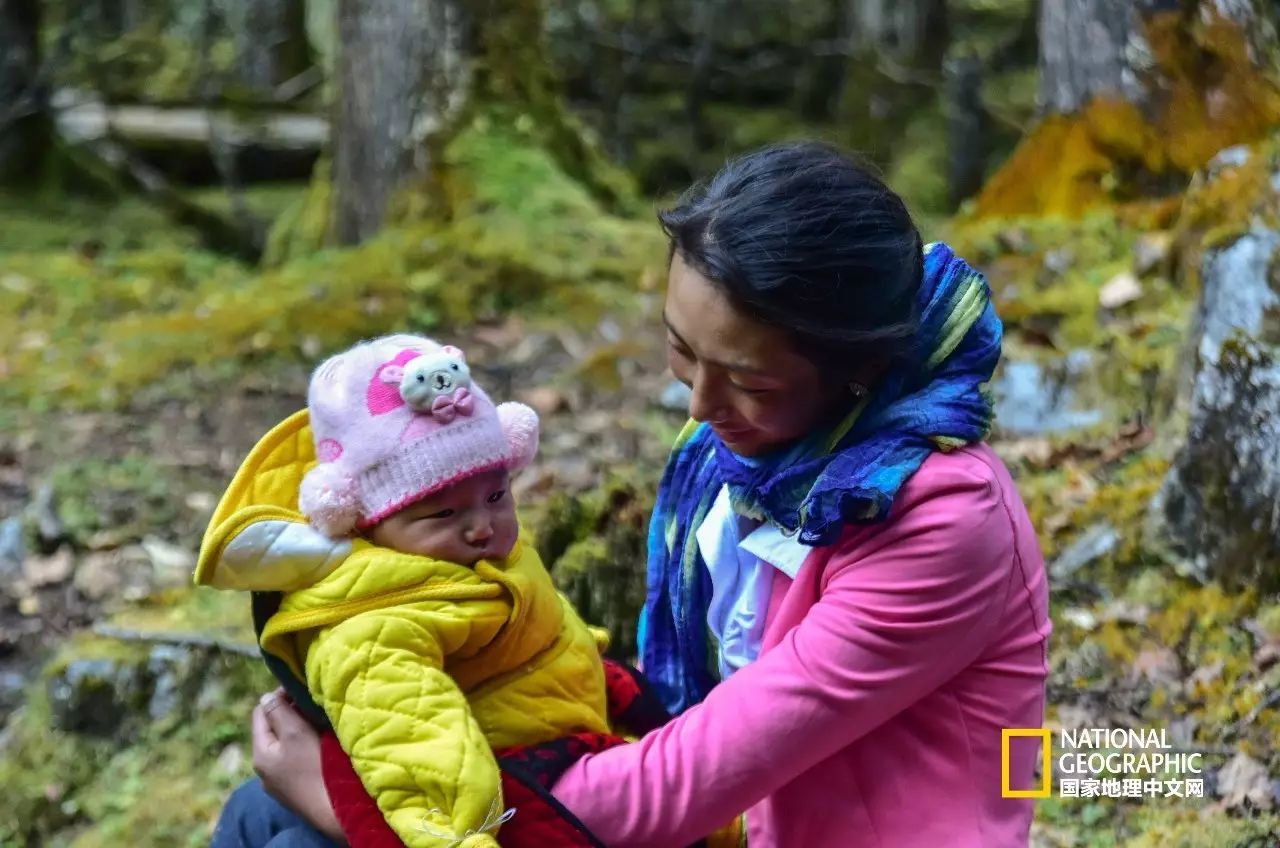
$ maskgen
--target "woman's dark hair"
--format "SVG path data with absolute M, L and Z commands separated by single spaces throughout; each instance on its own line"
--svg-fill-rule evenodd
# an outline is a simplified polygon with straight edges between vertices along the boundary
M 801 351 L 821 367 L 844 369 L 869 357 L 901 361 L 912 358 L 919 320 L 916 299 L 924 271 L 921 237 L 903 201 L 869 168 L 837 148 L 816 141 L 773 145 L 728 162 L 713 178 L 690 188 L 673 208 L 658 215 L 674 253 L 726 292 L 732 303 L 754 319 L 789 331 Z

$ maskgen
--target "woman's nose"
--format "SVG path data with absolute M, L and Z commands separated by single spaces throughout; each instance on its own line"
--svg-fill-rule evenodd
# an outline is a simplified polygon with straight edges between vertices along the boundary
M 691 385 L 691 394 L 689 402 L 689 416 L 698 421 L 716 420 L 720 419 L 718 398 L 711 392 L 711 382 L 705 378 L 695 377 Z

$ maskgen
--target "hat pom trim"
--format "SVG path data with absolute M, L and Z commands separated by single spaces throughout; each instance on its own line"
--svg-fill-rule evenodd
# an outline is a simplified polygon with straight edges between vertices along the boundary
M 536 412 L 524 403 L 506 402 L 498 405 L 496 409 L 500 424 L 508 443 L 509 449 L 507 467 L 513 471 L 521 469 L 530 463 L 537 451 L 539 440 L 539 420 Z
M 359 494 L 356 481 L 334 463 L 325 463 L 315 467 L 305 475 L 300 486 L 299 497 L 299 509 L 318 530 L 333 538 L 349 535 L 355 527 L 359 516 Z

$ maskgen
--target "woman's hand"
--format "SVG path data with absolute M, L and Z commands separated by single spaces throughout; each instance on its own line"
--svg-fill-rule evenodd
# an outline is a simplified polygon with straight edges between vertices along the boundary
M 262 697 L 252 714 L 252 742 L 253 766 L 267 792 L 328 837 L 344 845 L 345 839 L 323 781 L 319 735 L 287 701 L 283 688 Z

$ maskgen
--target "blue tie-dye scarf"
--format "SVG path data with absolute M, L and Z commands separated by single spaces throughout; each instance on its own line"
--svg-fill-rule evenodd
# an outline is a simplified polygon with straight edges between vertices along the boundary
M 924 277 L 919 296 L 921 323 L 916 364 L 888 372 L 868 399 L 831 430 L 818 433 L 777 454 L 759 459 L 741 458 L 727 449 L 707 424 L 689 423 L 678 437 L 662 479 L 649 531 L 647 594 L 638 635 L 644 672 L 674 714 L 700 702 L 717 682 L 715 646 L 706 621 L 713 587 L 694 535 L 723 484 L 728 484 L 733 508 L 741 514 L 772 522 L 807 546 L 834 544 L 846 524 L 886 520 L 900 488 L 934 450 L 949 450 L 985 439 L 993 416 L 987 386 L 1000 355 L 1002 326 L 991 304 L 987 281 L 941 242 L 925 247 Z

